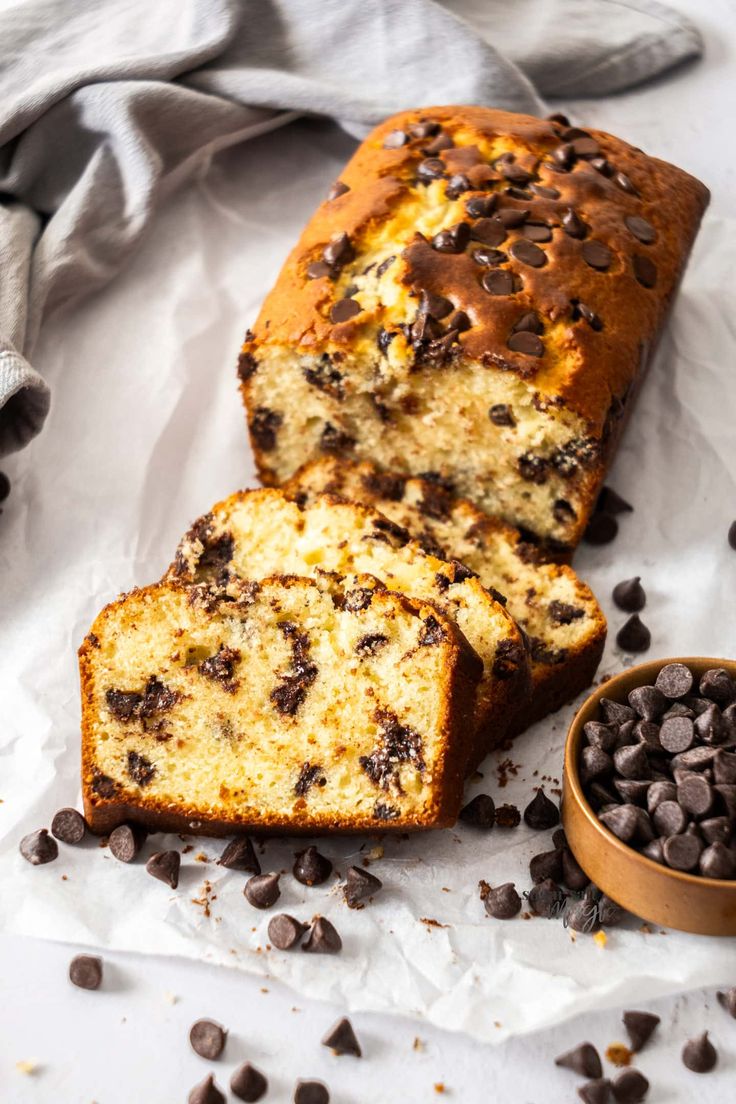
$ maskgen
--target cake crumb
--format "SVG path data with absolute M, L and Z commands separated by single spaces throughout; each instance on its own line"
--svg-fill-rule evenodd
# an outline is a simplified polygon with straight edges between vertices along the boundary
M 594 934 L 593 939 L 596 944 L 601 948 L 605 948 L 608 942 L 608 938 L 604 930 L 600 930 Z
M 384 849 L 383 845 L 378 845 L 370 849 L 369 856 L 372 860 L 376 860 L 380 859 L 384 857 Z
M 630 1065 L 632 1057 L 632 1052 L 624 1043 L 612 1043 L 606 1050 L 605 1055 L 606 1059 L 616 1067 L 625 1067 Z
M 442 1082 L 438 1082 L 434 1084 L 434 1089 L 435 1093 L 440 1094 L 445 1094 L 447 1090 L 445 1084 Z
M 441 923 L 437 920 L 433 918 L 425 917 L 420 918 L 420 922 L 430 927 L 445 929 L 450 925 Z
M 26 1075 L 34 1075 L 39 1069 L 38 1063 L 34 1060 L 20 1060 L 16 1062 L 16 1068 L 19 1073 Z
M 169 991 L 165 991 L 163 995 L 163 999 L 167 1004 L 174 1005 L 179 1001 L 179 996 Z
M 416 1051 L 423 1051 L 425 1048 L 425 1044 L 423 1040 L 419 1037 L 415 1036 L 412 1044 L 412 1048 Z

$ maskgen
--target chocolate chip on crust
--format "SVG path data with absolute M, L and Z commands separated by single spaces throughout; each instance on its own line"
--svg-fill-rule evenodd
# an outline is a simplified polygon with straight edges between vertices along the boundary
M 547 262 L 547 257 L 544 251 L 532 242 L 522 238 L 513 242 L 509 249 L 509 251 L 516 260 L 525 265 L 535 268 L 543 267 Z
M 329 265 L 336 267 L 341 267 L 354 259 L 355 255 L 355 251 L 348 235 L 345 231 L 335 235 L 331 238 L 329 243 L 325 246 L 322 252 L 323 260 Z
M 598 271 L 606 271 L 611 265 L 613 258 L 611 251 L 604 243 L 594 240 L 584 241 L 581 250 L 581 254 L 583 259 L 588 266 Z

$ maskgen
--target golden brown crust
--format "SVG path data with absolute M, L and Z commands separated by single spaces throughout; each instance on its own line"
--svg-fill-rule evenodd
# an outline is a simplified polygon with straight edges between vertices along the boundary
M 279 816 L 264 808 L 257 815 L 240 816 L 236 807 L 228 817 L 216 817 L 196 807 L 159 799 L 116 780 L 110 793 L 99 792 L 99 772 L 95 756 L 96 680 L 95 657 L 111 623 L 126 605 L 154 602 L 165 592 L 181 592 L 191 602 L 191 591 L 183 585 L 170 581 L 136 589 L 123 595 L 102 610 L 79 649 L 82 709 L 82 785 L 85 816 L 92 831 L 103 835 L 125 821 L 138 823 L 153 831 L 194 832 L 215 837 L 245 831 L 261 834 L 349 834 L 369 831 L 394 832 L 451 826 L 457 819 L 471 746 L 476 690 L 483 666 L 455 624 L 431 605 L 389 592 L 378 583 L 376 602 L 388 609 L 398 606 L 423 621 L 430 613 L 443 630 L 442 646 L 447 653 L 442 666 L 447 686 L 439 719 L 441 750 L 436 763 L 433 802 L 425 816 L 407 816 L 379 822 L 347 813 L 338 820 L 334 815 L 315 815 L 306 805 L 289 817 Z M 260 581 L 264 588 L 275 584 L 287 588 L 315 587 L 315 581 L 301 577 L 278 575 Z
M 544 248 L 548 261 L 542 268 L 532 268 L 512 258 L 510 267 L 524 282 L 523 304 L 551 321 L 569 319 L 571 300 L 581 300 L 604 320 L 600 333 L 586 325 L 567 327 L 558 356 L 549 361 L 508 351 L 506 339 L 519 315 L 520 297 L 494 297 L 492 311 L 476 265 L 468 253 L 438 253 L 422 238 L 409 247 L 405 284 L 450 297 L 457 308 L 467 312 L 473 325 L 458 337 L 463 350 L 474 359 L 502 352 L 507 369 L 534 383 L 542 393 L 555 395 L 587 422 L 591 435 L 603 436 L 614 399 L 623 400 L 639 370 L 643 347 L 651 351 L 675 290 L 709 196 L 706 187 L 687 173 L 604 132 L 588 130 L 617 174 L 622 172 L 639 194 L 631 194 L 581 158 L 571 172 L 556 172 L 546 167 L 554 150 L 565 144 L 564 127 L 557 123 L 477 106 L 455 106 L 406 111 L 384 121 L 363 142 L 339 178 L 350 190 L 322 204 L 308 224 L 265 302 L 242 354 L 257 358 L 260 347 L 281 344 L 306 352 L 350 347 L 367 320 L 365 312 L 345 322 L 331 323 L 328 313 L 334 298 L 329 278 L 306 280 L 305 270 L 335 234 L 346 232 L 355 243 L 370 242 L 380 225 L 405 202 L 429 139 L 412 139 L 398 149 L 384 149 L 385 136 L 430 117 L 466 147 L 438 152 L 448 171 L 469 171 L 474 141 L 486 148 L 500 140 L 516 152 L 516 165 L 536 170 L 541 186 L 559 190 L 560 198 L 533 197 L 533 217 L 559 227 L 563 213 L 571 206 L 590 227 L 586 241 L 603 242 L 614 255 L 607 272 L 596 271 L 581 258 L 582 240 L 558 231 Z M 656 262 L 656 286 L 645 293 L 632 268 L 636 255 Z M 626 216 L 644 217 L 657 232 L 654 244 L 642 244 L 625 225 Z M 530 200 L 504 197 L 501 206 L 521 210 L 530 208 Z M 261 473 L 268 479 L 270 467 L 255 441 Z

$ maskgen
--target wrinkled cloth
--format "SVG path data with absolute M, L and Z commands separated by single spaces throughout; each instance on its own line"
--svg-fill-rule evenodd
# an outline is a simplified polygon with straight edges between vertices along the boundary
M 607 95 L 644 81 L 702 53 L 701 35 L 687 20 L 652 0 L 449 0 L 445 6 L 432 0 L 156 0 L 26 0 L 0 14 L 0 456 L 24 447 L 42 427 L 50 404 L 49 387 L 29 362 L 43 318 L 99 288 L 116 274 L 139 242 L 155 208 L 180 182 L 205 167 L 216 152 L 282 125 L 305 113 L 333 117 L 355 138 L 394 110 L 434 103 L 477 103 L 532 113 L 543 112 L 542 97 Z M 104 357 L 97 384 L 104 387 Z

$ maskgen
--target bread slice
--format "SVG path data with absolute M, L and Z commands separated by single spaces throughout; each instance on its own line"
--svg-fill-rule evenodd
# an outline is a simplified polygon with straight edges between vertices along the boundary
M 314 580 L 285 576 L 231 585 L 227 598 L 167 581 L 132 592 L 102 610 L 80 650 L 83 715 L 83 781 L 85 813 L 92 830 L 103 832 L 128 819 L 155 829 L 223 834 L 242 829 L 299 832 L 436 828 L 454 823 L 460 806 L 476 686 L 483 667 L 451 620 L 431 606 L 387 591 L 375 578 L 322 575 Z
M 542 549 L 524 540 L 519 531 L 501 520 L 484 513 L 468 500 L 454 496 L 440 482 L 381 472 L 371 464 L 326 458 L 305 465 L 283 488 L 305 502 L 325 492 L 372 504 L 391 520 L 408 529 L 426 551 L 446 559 L 457 558 L 479 575 L 481 582 L 505 595 L 507 608 L 529 638 L 533 689 L 529 706 L 516 717 L 513 731 L 518 731 L 555 710 L 590 685 L 601 658 L 606 636 L 606 620 L 592 592 L 569 566 L 545 561 Z
M 478 691 L 474 743 L 469 770 L 505 738 L 515 714 L 528 703 L 531 672 L 522 633 L 506 609 L 494 599 L 469 569 L 459 562 L 447 562 L 428 554 L 400 527 L 369 506 L 346 502 L 325 494 L 302 506 L 277 489 L 243 491 L 221 502 L 195 524 L 183 540 L 169 574 L 183 583 L 225 586 L 231 577 L 262 578 L 278 572 L 307 575 L 318 569 L 343 573 L 370 573 L 382 580 L 391 589 L 431 603 L 454 620 L 485 666 Z

